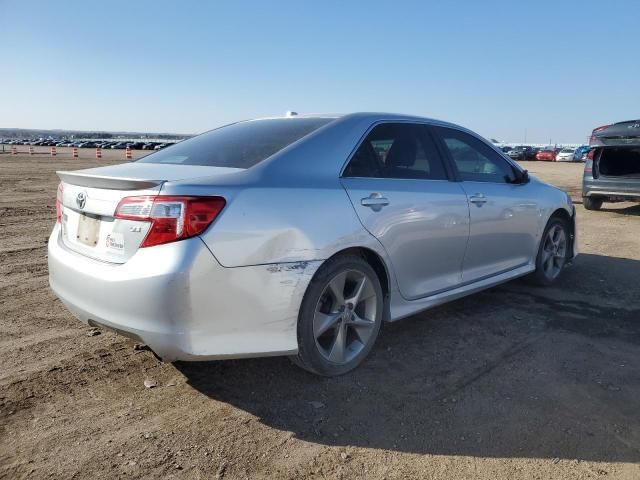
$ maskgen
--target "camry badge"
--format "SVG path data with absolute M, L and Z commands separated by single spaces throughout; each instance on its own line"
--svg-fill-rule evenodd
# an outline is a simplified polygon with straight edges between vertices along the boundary
M 76 203 L 79 209 L 84 209 L 86 203 L 87 197 L 87 193 L 84 191 L 77 193 L 76 199 Z

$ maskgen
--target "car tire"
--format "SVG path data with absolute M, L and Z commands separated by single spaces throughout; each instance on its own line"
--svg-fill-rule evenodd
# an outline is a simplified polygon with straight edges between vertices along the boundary
M 381 285 L 377 275 L 373 269 L 363 258 L 353 255 L 342 255 L 330 259 L 321 266 L 314 276 L 306 290 L 299 312 L 297 331 L 298 341 L 298 354 L 290 359 L 297 365 L 313 373 L 327 377 L 342 375 L 356 368 L 364 359 L 373 347 L 381 329 L 385 302 Z
M 601 197 L 597 197 L 591 196 L 589 197 L 583 197 L 583 206 L 588 210 L 599 210 L 602 206 L 604 199 Z
M 571 235 L 569 226 L 566 220 L 560 217 L 552 217 L 548 222 L 541 238 L 535 264 L 536 268 L 534 272 L 528 276 L 530 283 L 540 286 L 548 286 L 555 282 L 566 265 L 569 259 L 569 255 L 571 248 Z

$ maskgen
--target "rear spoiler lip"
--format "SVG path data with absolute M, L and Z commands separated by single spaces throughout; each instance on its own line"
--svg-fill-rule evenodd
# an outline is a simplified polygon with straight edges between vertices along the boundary
M 72 172 L 58 171 L 56 173 L 61 180 L 66 183 L 78 186 L 101 188 L 106 188 L 116 190 L 142 190 L 160 186 L 167 180 L 158 180 L 140 179 L 121 177 L 113 177 Z
M 635 136 L 633 137 L 596 137 L 596 141 L 590 141 L 589 146 L 591 148 L 602 148 L 613 147 L 617 148 L 630 147 L 636 147 L 640 146 L 640 137 Z
M 609 126 L 619 125 L 629 123 L 640 123 L 640 119 L 636 119 L 634 120 L 629 120 L 617 122 Z

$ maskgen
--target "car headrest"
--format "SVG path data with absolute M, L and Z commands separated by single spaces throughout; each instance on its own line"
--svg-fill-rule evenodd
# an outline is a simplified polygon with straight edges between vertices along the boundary
M 407 136 L 398 138 L 394 141 L 386 157 L 386 165 L 389 167 L 408 166 L 412 166 L 415 164 L 416 156 L 416 146 L 415 139 Z

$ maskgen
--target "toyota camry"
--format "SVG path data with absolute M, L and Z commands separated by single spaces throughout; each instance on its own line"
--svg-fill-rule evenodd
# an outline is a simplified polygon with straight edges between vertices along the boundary
M 542 286 L 551 284 L 575 255 L 575 210 L 568 194 L 535 178 L 478 134 L 448 122 L 395 114 L 358 113 L 346 115 L 294 115 L 237 122 L 186 140 L 126 164 L 58 173 L 57 221 L 47 245 L 51 288 L 74 315 L 88 325 L 110 329 L 144 343 L 165 361 L 288 355 L 302 368 L 326 376 L 344 374 L 359 365 L 375 345 L 383 321 L 393 321 L 524 275 Z

